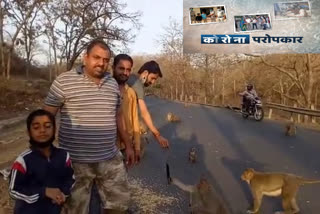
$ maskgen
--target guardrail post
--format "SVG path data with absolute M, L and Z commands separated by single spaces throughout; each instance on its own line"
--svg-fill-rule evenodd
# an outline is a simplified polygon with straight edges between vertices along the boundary
M 312 123 L 316 123 L 316 118 L 312 116 L 311 115 L 311 119 Z M 311 110 L 315 110 L 315 108 L 313 104 L 311 106 Z
M 269 113 L 268 118 L 271 119 L 272 117 L 272 108 L 269 108 Z
M 207 97 L 205 97 L 205 99 L 204 103 L 207 104 Z
M 189 101 L 188 100 L 188 96 L 186 94 L 185 96 L 185 102 Z
M 299 114 L 297 114 L 297 122 L 300 123 L 301 123 L 301 115 Z M 297 108 L 297 104 L 295 102 L 294 107 L 295 108 Z
M 294 119 L 293 116 L 293 112 L 291 112 L 290 118 L 290 122 L 291 120 L 293 123 Z
M 193 96 L 191 94 L 190 99 L 190 101 L 193 102 Z

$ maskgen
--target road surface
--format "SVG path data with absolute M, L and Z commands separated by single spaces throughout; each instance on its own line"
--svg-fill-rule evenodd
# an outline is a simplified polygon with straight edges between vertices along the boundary
M 320 179 L 320 141 L 320 132 L 302 128 L 298 128 L 296 137 L 288 137 L 284 135 L 284 124 L 268 120 L 257 122 L 251 119 L 245 120 L 239 114 L 226 109 L 218 108 L 213 108 L 196 105 L 185 108 L 182 104 L 150 97 L 147 101 L 155 124 L 160 128 L 160 132 L 170 140 L 170 151 L 163 151 L 150 135 L 151 142 L 147 147 L 146 155 L 141 164 L 135 167 L 129 171 L 130 176 L 143 178 L 151 183 L 160 190 L 179 195 L 180 202 L 158 212 L 169 213 L 188 213 L 187 194 L 174 187 L 166 185 L 165 170 L 166 160 L 170 165 L 172 175 L 189 184 L 195 184 L 202 174 L 206 175 L 209 179 L 217 193 L 224 199 L 232 213 L 236 214 L 245 213 L 251 200 L 251 196 L 247 184 L 239 179 L 244 168 L 251 167 L 257 170 L 286 172 L 304 176 L 309 178 Z M 319 199 L 320 195 L 320 184 L 301 186 L 297 200 L 302 213 L 318 214 L 320 209 Z M 261 213 L 269 214 L 282 208 L 280 199 L 265 197 L 262 204 Z M 196 146 L 198 153 L 199 161 L 195 164 L 188 163 L 188 151 L 191 146 Z M 165 119 L 166 114 L 170 111 L 181 117 L 182 123 L 168 123 Z
M 170 142 L 170 150 L 162 150 L 152 136 L 149 136 L 150 142 L 147 146 L 145 156 L 140 164 L 129 170 L 130 179 L 141 179 L 145 185 L 150 186 L 155 191 L 167 196 L 178 197 L 178 201 L 170 205 L 160 206 L 155 213 L 182 214 L 188 213 L 188 195 L 175 187 L 167 184 L 165 169 L 165 163 L 168 162 L 171 168 L 171 174 L 188 184 L 195 184 L 201 175 L 206 175 L 216 191 L 224 200 L 233 214 L 245 213 L 251 199 L 250 193 L 246 183 L 240 181 L 240 175 L 245 168 L 250 167 L 264 171 L 276 171 L 292 173 L 315 179 L 320 179 L 320 158 L 319 154 L 320 148 L 320 132 L 310 130 L 302 128 L 298 128 L 296 137 L 285 137 L 284 132 L 284 123 L 267 120 L 257 122 L 251 119 L 245 120 L 239 114 L 226 109 L 218 108 L 213 108 L 195 105 L 185 108 L 182 104 L 164 100 L 148 97 L 147 102 L 155 123 L 162 133 Z M 0 133 L 0 140 L 8 142 L 15 141 L 7 144 L 0 144 L 0 166 L 2 167 L 6 165 L 28 146 L 24 125 L 23 123 L 9 133 Z M 320 195 L 320 184 L 302 186 L 297 199 L 302 213 L 313 214 L 318 214 L 320 209 L 319 199 Z M 276 198 L 264 198 L 261 213 L 268 214 L 281 209 L 281 201 Z M 1 197 L 1 206 L 10 207 L 4 180 L 0 179 L 0 194 L 7 197 Z M 188 151 L 191 146 L 195 146 L 198 152 L 198 161 L 194 164 L 188 163 Z M 181 117 L 182 123 L 170 123 L 165 120 L 165 116 L 170 111 Z

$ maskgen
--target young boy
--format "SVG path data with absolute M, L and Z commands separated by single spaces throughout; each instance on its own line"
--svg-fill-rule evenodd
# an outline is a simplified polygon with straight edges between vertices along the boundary
M 74 182 L 73 169 L 72 170 L 69 154 L 65 151 L 54 146 L 53 142 L 55 138 L 55 132 L 56 128 L 54 116 L 50 113 L 41 109 L 33 112 L 27 117 L 27 128 L 29 136 L 30 148 L 19 155 L 13 164 L 10 177 L 9 192 L 12 198 L 16 199 L 14 210 L 14 214 L 39 214 L 43 213 L 50 214 L 57 214 L 61 212 L 62 205 L 70 193 L 71 188 Z

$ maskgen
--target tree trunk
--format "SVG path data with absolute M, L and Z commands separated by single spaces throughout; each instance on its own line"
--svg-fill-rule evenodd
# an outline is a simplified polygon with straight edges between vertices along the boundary
M 49 72 L 49 82 L 52 82 L 52 69 L 53 71 L 52 67 L 52 63 L 51 48 L 51 44 L 49 40 L 49 58 L 48 62 Z
M 307 96 L 307 104 L 306 102 L 307 106 L 305 107 L 310 108 L 311 106 L 311 101 L 313 85 L 314 85 L 313 73 L 311 65 L 311 61 L 310 56 L 311 58 L 310 54 L 307 54 L 307 65 L 308 73 L 307 77 L 308 79 Z
M 11 61 L 13 50 L 11 47 L 8 52 L 7 66 L 7 70 L 6 68 L 7 71 L 6 76 L 8 81 L 10 79 L 10 75 L 11 65 Z
M 27 62 L 26 69 L 26 79 L 29 80 L 30 64 L 31 63 Z
M 53 45 L 52 49 L 53 47 L 54 59 L 54 66 L 55 76 L 56 78 L 59 74 L 58 66 L 57 53 L 56 48 L 54 43 Z
M 181 95 L 183 98 L 185 94 L 184 90 L 184 87 L 185 83 L 183 79 L 181 85 Z
M 318 90 L 319 86 L 317 84 L 315 91 L 315 106 L 317 109 L 318 105 Z
M 215 94 L 215 76 L 213 72 L 212 77 L 212 94 Z
M 4 78 L 6 75 L 5 60 L 4 55 L 4 51 L 5 47 L 4 46 L 3 29 L 3 22 L 4 16 L 3 9 L 1 5 L 2 1 L 0 1 L 0 55 L 1 67 L 1 71 Z
M 236 99 L 236 80 L 234 80 L 233 85 L 234 99 Z
M 224 104 L 225 100 L 224 102 L 225 96 L 225 81 L 224 68 L 222 68 L 222 105 L 224 105 Z
M 176 79 L 175 84 L 175 100 L 178 100 L 178 83 Z

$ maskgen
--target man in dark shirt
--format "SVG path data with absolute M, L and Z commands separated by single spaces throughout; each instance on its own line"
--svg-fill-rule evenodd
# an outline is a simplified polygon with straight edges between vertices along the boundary
M 154 125 L 152 119 L 145 102 L 145 98 L 144 87 L 147 87 L 153 84 L 154 84 L 157 79 L 162 77 L 162 74 L 159 66 L 157 62 L 153 61 L 149 61 L 144 64 L 139 70 L 137 75 L 135 74 L 131 74 L 128 79 L 127 84 L 132 88 L 133 88 L 137 95 L 140 112 L 143 120 L 153 134 L 154 136 L 162 147 L 169 147 L 169 143 L 167 139 L 162 136 L 158 130 Z

